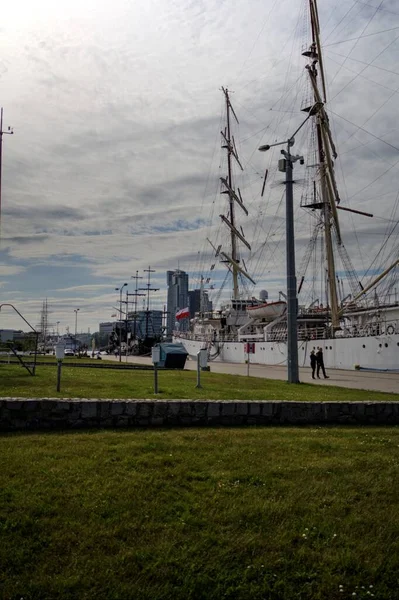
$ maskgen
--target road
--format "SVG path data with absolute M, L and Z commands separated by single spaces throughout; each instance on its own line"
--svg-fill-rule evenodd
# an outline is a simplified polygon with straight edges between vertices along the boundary
M 349 370 L 328 370 L 329 379 L 312 380 L 310 368 L 300 368 L 300 381 L 306 383 L 314 383 L 322 385 L 330 385 L 342 387 L 386 392 L 391 393 L 399 393 L 399 373 L 385 373 Z M 251 376 L 269 379 L 287 380 L 287 367 L 283 366 L 270 366 L 250 364 L 249 374 Z M 211 372 L 241 375 L 247 375 L 247 364 L 210 362 Z M 150 357 L 127 356 L 127 361 L 137 364 L 152 364 Z M 185 369 L 196 370 L 196 362 L 192 360 L 187 360 Z M 112 355 L 105 357 L 110 360 L 119 360 Z M 122 361 L 126 363 L 126 357 L 122 356 Z

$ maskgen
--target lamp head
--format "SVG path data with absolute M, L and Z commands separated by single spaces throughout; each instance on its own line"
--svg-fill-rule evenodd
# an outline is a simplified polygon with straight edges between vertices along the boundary
M 270 149 L 270 145 L 263 145 L 258 148 L 259 151 L 264 152 L 268 151 Z

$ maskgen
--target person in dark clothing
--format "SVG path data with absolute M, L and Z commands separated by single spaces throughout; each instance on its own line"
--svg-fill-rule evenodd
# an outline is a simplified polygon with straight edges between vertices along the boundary
M 323 351 L 321 347 L 318 347 L 316 355 L 317 367 L 317 378 L 321 378 L 320 377 L 319 373 L 321 368 L 325 379 L 330 377 L 326 375 L 326 373 L 324 365 Z
M 310 354 L 310 363 L 312 371 L 312 378 L 315 379 L 315 373 L 317 361 L 316 357 L 315 350 L 313 349 Z

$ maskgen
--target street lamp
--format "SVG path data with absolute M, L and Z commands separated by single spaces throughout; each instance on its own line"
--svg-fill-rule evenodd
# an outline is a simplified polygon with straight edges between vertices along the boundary
M 75 316 L 75 338 L 74 347 L 74 351 L 76 354 L 77 336 L 77 320 L 79 308 L 75 309 L 74 308 Z
M 0 218 L 1 216 L 1 201 L 2 179 L 2 155 L 3 135 L 6 134 L 13 135 L 13 128 L 9 126 L 8 126 L 7 130 L 3 130 L 3 109 L 1 106 L 0 113 Z
M 121 340 L 122 334 L 121 336 L 122 324 L 121 326 L 122 318 L 122 292 L 124 288 L 128 285 L 128 283 L 124 283 L 120 288 L 115 288 L 115 291 L 119 291 L 120 293 L 120 297 L 119 302 L 120 306 L 119 310 L 120 314 L 119 331 L 119 362 L 121 362 Z
M 295 162 L 299 160 L 300 164 L 304 164 L 304 157 L 297 155 L 293 156 L 290 151 L 295 142 L 295 136 L 307 121 L 310 117 L 310 114 L 289 139 L 284 141 L 262 146 L 258 150 L 264 152 L 275 146 L 286 144 L 287 150 L 280 150 L 284 157 L 279 162 L 279 170 L 286 173 L 286 259 L 287 281 L 287 356 L 288 378 L 288 383 L 299 383 L 298 350 L 298 340 L 297 317 L 298 307 L 295 262 L 294 214 L 293 209 L 293 166 Z

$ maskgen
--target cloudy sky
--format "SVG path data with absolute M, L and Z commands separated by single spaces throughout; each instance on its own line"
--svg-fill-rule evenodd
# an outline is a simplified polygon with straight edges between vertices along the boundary
M 251 258 L 258 276 L 256 291 L 265 287 L 273 292 L 284 289 L 284 228 L 281 175 L 275 172 L 278 150 L 266 156 L 256 151 L 258 146 L 288 135 L 304 120 L 299 108 L 307 89 L 300 52 L 309 39 L 305 1 L 296 0 L 103 0 L 15 0 L 3 7 L 0 31 L 0 105 L 4 107 L 4 126 L 14 126 L 14 136 L 3 135 L 3 160 L 0 259 L 0 303 L 12 303 L 34 326 L 38 323 L 42 302 L 47 297 L 51 323 L 60 322 L 60 331 L 74 327 L 74 309 L 79 308 L 78 331 L 97 331 L 99 322 L 110 320 L 118 295 L 114 289 L 126 281 L 133 292 L 132 275 L 150 266 L 155 270 L 153 286 L 161 289 L 154 295 L 153 307 L 162 307 L 166 301 L 166 271 L 177 267 L 189 271 L 194 288 L 202 269 L 210 269 L 202 253 L 206 236 L 215 233 L 209 217 L 220 215 L 215 203 L 220 190 L 219 179 L 226 171 L 219 157 L 221 120 L 223 114 L 221 86 L 228 86 L 240 122 L 235 138 L 246 173 L 239 176 L 247 205 L 254 210 L 246 234 L 255 235 L 262 248 Z M 340 2 L 321 0 L 319 8 L 330 102 L 328 107 L 334 135 L 341 152 L 337 167 L 343 206 L 374 212 L 374 219 L 348 217 L 342 226 L 347 247 L 356 268 L 365 273 L 396 218 L 399 158 L 399 10 L 395 1 Z M 296 207 L 299 246 L 304 247 L 311 231 L 300 207 L 301 183 L 297 188 Z M 0 328 L 23 326 L 5 307 L 0 314 Z M 260 198 L 263 172 L 268 165 L 270 189 Z M 295 150 L 306 154 L 306 132 L 298 136 Z M 307 177 L 308 168 L 298 168 L 298 181 Z M 223 278 L 222 266 L 216 265 L 214 279 Z

